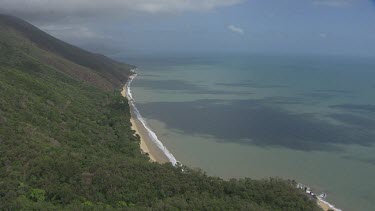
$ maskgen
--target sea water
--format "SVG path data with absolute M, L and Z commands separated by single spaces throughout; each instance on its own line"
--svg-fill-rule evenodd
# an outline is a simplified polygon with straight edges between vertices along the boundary
M 375 204 L 375 59 L 333 56 L 257 55 L 185 56 L 139 56 L 132 58 L 126 57 L 124 61 L 138 66 L 138 75 L 131 87 L 137 107 L 149 126 L 178 161 L 193 168 L 199 168 L 211 175 L 226 178 L 250 177 L 256 179 L 275 177 L 293 179 L 310 187 L 316 193 L 325 192 L 328 196 L 326 200 L 344 210 L 374 210 Z

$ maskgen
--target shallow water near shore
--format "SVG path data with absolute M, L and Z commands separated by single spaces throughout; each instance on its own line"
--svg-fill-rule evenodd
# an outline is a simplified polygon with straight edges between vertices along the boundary
M 310 187 L 317 193 L 324 192 L 328 194 L 327 200 L 343 210 L 372 210 L 375 205 L 375 181 L 375 113 L 375 60 L 363 58 L 354 58 L 303 56 L 237 55 L 238 56 L 196 57 L 141 57 L 123 59 L 127 62 L 138 66 L 138 77 L 133 81 L 131 89 L 139 111 L 162 142 L 180 162 L 189 166 L 201 168 L 209 174 L 226 178 L 235 177 L 248 177 L 256 179 L 271 177 L 279 177 L 293 179 Z

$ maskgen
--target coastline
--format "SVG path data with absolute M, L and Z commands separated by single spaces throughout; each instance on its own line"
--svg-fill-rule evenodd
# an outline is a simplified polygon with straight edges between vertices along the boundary
M 162 143 L 158 139 L 153 131 L 150 130 L 146 124 L 145 121 L 139 112 L 135 105 L 135 102 L 132 96 L 130 88 L 131 83 L 137 75 L 133 69 L 132 71 L 133 75 L 130 75 L 128 80 L 124 86 L 121 92 L 122 96 L 127 98 L 128 100 L 131 116 L 131 128 L 136 131 L 136 134 L 140 136 L 140 147 L 143 153 L 147 154 L 150 159 L 150 162 L 156 162 L 161 164 L 165 163 L 170 162 L 175 166 L 178 162 L 174 157 Z M 335 211 L 343 211 L 328 202 L 323 198 L 317 196 L 315 197 L 317 205 L 323 210 L 328 211 L 332 210 Z
M 130 121 L 132 125 L 131 128 L 132 130 L 136 131 L 136 135 L 137 133 L 140 137 L 140 147 L 143 153 L 147 154 L 149 156 L 150 160 L 150 161 L 154 162 L 163 163 L 160 159 L 156 159 L 153 154 L 155 153 L 151 153 L 146 143 L 145 142 L 144 138 L 141 136 L 137 126 L 132 116 L 130 120 Z
M 137 75 L 133 69 L 132 71 L 133 75 L 131 75 L 126 83 L 123 87 L 121 94 L 122 96 L 127 98 L 128 100 L 131 115 L 131 119 L 132 129 L 136 131 L 136 134 L 140 136 L 140 147 L 143 153 L 147 154 L 151 162 L 164 163 L 170 162 L 174 165 L 176 165 L 177 161 L 175 158 L 162 143 L 158 139 L 155 133 L 147 126 L 145 121 L 139 112 L 135 105 L 135 103 L 131 93 L 130 86 L 132 81 Z
M 324 193 L 317 195 L 307 186 L 304 185 L 300 183 L 297 183 L 296 188 L 299 189 L 303 190 L 307 195 L 313 198 L 315 198 L 317 204 L 322 210 L 327 211 L 331 211 L 329 210 L 336 211 L 342 211 L 341 209 L 337 208 L 333 205 L 326 201 L 325 198 L 328 196 Z
M 333 205 L 323 199 L 319 197 L 317 199 L 317 203 L 320 208 L 321 208 L 325 211 L 333 210 L 334 211 L 342 211 L 342 210 L 337 208 Z

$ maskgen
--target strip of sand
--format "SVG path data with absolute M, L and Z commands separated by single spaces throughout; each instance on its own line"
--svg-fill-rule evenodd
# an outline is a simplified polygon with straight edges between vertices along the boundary
M 169 162 L 169 161 L 166 155 L 157 146 L 151 139 L 146 129 L 147 128 L 144 128 L 142 123 L 136 118 L 135 111 L 133 107 L 133 104 L 129 102 L 130 111 L 131 115 L 131 119 L 132 129 L 136 131 L 136 132 L 140 137 L 140 147 L 143 152 L 148 154 L 150 161 L 156 162 L 159 163 L 164 163 Z M 121 92 L 122 96 L 127 97 L 127 85 L 126 83 Z
M 324 210 L 325 211 L 333 210 L 334 211 L 342 211 L 342 210 L 335 207 L 326 201 L 320 198 L 318 198 L 317 201 L 318 206 Z
M 148 155 L 152 161 L 156 162 L 156 160 L 148 148 L 147 144 L 145 142 L 141 136 L 140 137 L 140 141 L 141 139 L 140 146 L 140 147 L 143 152 L 144 153 L 148 154 Z M 133 116 L 130 121 L 131 121 L 132 126 L 131 128 L 137 132 L 135 133 L 139 135 L 139 133 L 136 125 L 134 121 Z
M 331 208 L 327 205 L 329 204 L 324 203 L 320 200 L 317 200 L 317 202 L 318 206 L 324 210 L 325 211 L 331 210 Z

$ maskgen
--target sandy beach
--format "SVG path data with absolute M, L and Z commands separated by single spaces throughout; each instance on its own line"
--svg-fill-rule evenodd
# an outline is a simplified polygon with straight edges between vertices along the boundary
M 318 197 L 317 202 L 318 206 L 324 210 L 325 211 L 333 210 L 334 211 L 343 211 L 340 209 L 335 207 L 324 200 L 323 200 L 319 198 Z
M 152 141 L 146 129 L 143 125 L 136 117 L 134 109 L 132 105 L 130 105 L 131 119 L 132 129 L 136 131 L 136 134 L 140 135 L 141 144 L 140 142 L 140 147 L 143 152 L 148 154 L 150 161 L 160 163 L 164 163 L 169 162 L 169 161 L 168 157 L 164 154 L 162 150 L 160 150 L 156 144 Z M 127 97 L 127 85 L 126 83 L 121 92 L 122 96 Z
M 327 211 L 331 209 L 328 204 L 325 203 L 319 200 L 317 200 L 317 203 L 319 207 L 320 207 L 325 211 Z

